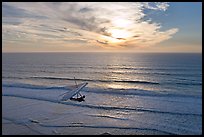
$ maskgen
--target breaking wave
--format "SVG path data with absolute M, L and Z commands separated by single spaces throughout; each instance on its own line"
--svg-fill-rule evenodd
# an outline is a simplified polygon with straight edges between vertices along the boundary
M 120 95 L 122 96 L 127 95 L 145 96 L 146 96 L 167 97 L 165 96 L 171 97 L 169 96 L 176 97 L 184 97 L 201 98 L 198 96 L 194 95 L 181 94 L 177 93 L 163 92 L 162 91 L 158 92 L 158 91 L 147 90 L 132 88 L 128 89 L 118 88 L 120 89 L 110 88 L 102 88 L 90 87 L 86 87 L 81 90 L 84 92 L 89 92 L 99 94 L 103 94 Z M 72 90 L 72 88 L 66 85 L 60 86 L 53 86 L 37 85 L 21 83 L 11 83 L 3 82 L 1 87 L 21 88 L 27 89 L 40 90 L 47 90 L 47 92 L 59 90 L 60 91 L 64 91 L 64 92 L 68 90 Z
M 100 82 L 112 82 L 127 83 L 133 83 L 148 84 L 160 84 L 156 82 L 144 81 L 130 80 L 103 80 L 89 79 L 84 79 L 76 78 L 76 79 L 64 77 L 50 77 L 44 76 L 46 77 L 32 77 L 30 78 L 45 79 L 52 79 L 56 80 L 54 79 L 59 80 L 72 80 L 72 81 L 76 80 L 85 81 Z
M 202 117 L 202 114 L 187 113 L 175 112 L 162 111 L 154 109 L 143 108 L 137 107 L 139 108 L 123 107 L 112 106 L 102 105 L 87 104 L 83 104 L 73 103 L 69 101 L 65 102 L 59 100 L 55 98 L 51 98 L 39 96 L 24 95 L 12 93 L 11 94 L 7 93 L 4 93 L 3 96 L 17 97 L 22 98 L 38 100 L 43 101 L 47 101 L 49 102 L 62 104 L 66 105 L 70 105 L 80 107 L 84 107 L 94 109 L 111 110 L 115 110 L 132 111 L 140 112 L 155 113 L 161 114 L 178 115 L 184 115 L 197 116 Z

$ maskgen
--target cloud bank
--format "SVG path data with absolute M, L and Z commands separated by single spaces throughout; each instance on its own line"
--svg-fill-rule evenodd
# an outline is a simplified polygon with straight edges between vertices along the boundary
M 8 3 L 2 3 L 2 32 L 3 44 L 12 43 L 20 44 L 25 42 L 30 43 L 46 44 L 60 44 L 57 46 L 63 45 L 69 47 L 69 46 L 74 48 L 74 45 L 91 47 L 98 46 L 102 49 L 105 48 L 134 48 L 146 46 L 152 46 L 172 38 L 175 33 L 178 32 L 178 28 L 171 28 L 161 32 L 162 25 L 149 19 L 148 21 L 143 19 L 149 15 L 143 13 L 145 9 L 161 12 L 168 10 L 169 4 L 165 2 L 156 2 L 152 3 L 144 2 L 133 2 L 129 3 L 115 2 L 84 2 L 86 3 L 81 2 L 49 3 L 22 3 L 20 2 L 16 3 L 10 2 Z

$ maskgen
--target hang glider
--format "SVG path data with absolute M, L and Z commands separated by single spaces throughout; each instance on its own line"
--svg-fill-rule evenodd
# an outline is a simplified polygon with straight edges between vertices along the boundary
M 82 100 L 83 102 L 85 97 L 83 94 L 83 96 L 79 93 L 81 89 L 82 89 L 89 83 L 85 82 L 87 83 L 82 83 L 78 85 L 76 85 L 76 88 L 70 91 L 64 93 L 59 96 L 63 96 L 62 95 L 64 96 L 59 100 L 63 101 L 67 101 L 68 99 L 81 102 Z M 72 97 L 74 96 L 77 95 L 77 98 Z

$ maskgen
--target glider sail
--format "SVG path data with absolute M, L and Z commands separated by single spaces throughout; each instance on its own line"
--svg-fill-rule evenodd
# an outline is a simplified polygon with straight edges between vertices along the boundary
M 65 101 L 69 99 L 80 92 L 81 89 L 85 87 L 88 83 L 83 83 L 79 85 L 78 86 L 78 87 L 70 91 L 63 93 L 64 96 L 61 98 L 61 101 Z

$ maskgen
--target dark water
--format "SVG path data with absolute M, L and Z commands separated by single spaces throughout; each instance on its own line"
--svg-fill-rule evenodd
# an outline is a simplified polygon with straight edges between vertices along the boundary
M 201 96 L 202 92 L 202 54 L 174 53 L 2 53 L 2 74 L 3 86 L 17 86 L 42 88 L 44 86 L 57 87 L 69 84 L 74 84 L 74 76 L 78 83 L 88 81 L 90 90 L 104 92 L 108 89 L 109 90 L 121 93 L 121 90 L 131 90 L 134 95 L 134 91 L 140 90 L 146 92 L 150 91 L 159 94 L 167 94 Z

